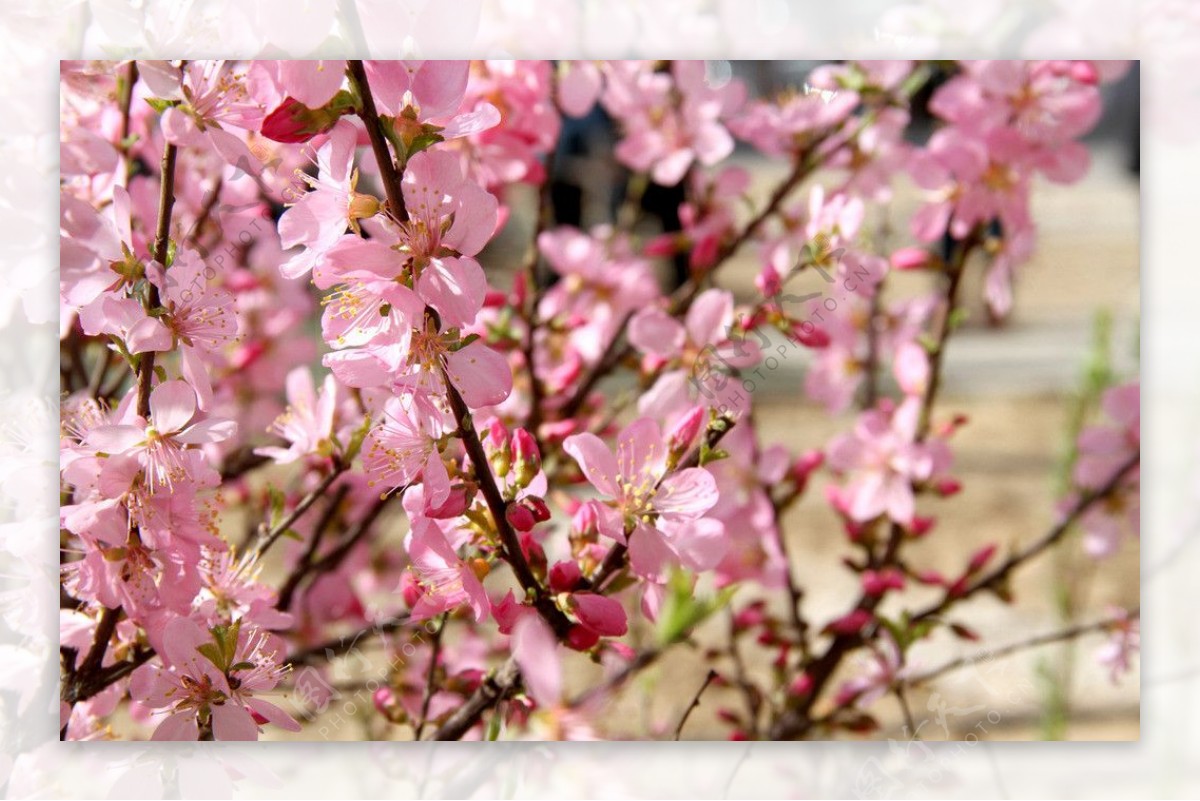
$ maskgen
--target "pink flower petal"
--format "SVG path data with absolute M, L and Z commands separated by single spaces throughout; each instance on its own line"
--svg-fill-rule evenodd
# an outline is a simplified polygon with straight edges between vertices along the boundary
M 456 352 L 448 354 L 446 358 L 446 370 L 451 380 L 460 391 L 469 408 L 477 409 L 498 404 L 505 400 L 512 390 L 512 372 L 504 356 L 481 342 L 477 341 Z
M 586 478 L 595 488 L 608 497 L 615 498 L 620 495 L 618 480 L 619 475 L 617 461 L 611 450 L 595 435 L 588 432 L 571 436 L 564 440 L 563 449 L 578 463 Z
M 184 428 L 196 413 L 196 394 L 190 385 L 180 380 L 171 380 L 159 384 L 151 393 L 149 402 L 151 421 L 160 434 L 176 433 Z
M 512 652 L 521 670 L 525 685 L 533 699 L 542 707 L 555 707 L 562 701 L 562 676 L 554 634 L 540 616 L 527 614 L 520 617 L 513 626 L 512 643 Z

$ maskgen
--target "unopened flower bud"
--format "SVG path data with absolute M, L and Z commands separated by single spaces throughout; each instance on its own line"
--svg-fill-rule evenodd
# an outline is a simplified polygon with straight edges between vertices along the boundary
M 790 684 L 788 688 L 789 694 L 797 698 L 805 696 L 809 694 L 813 687 L 813 680 L 806 671 L 798 675 Z
M 508 432 L 504 425 L 499 420 L 494 418 L 489 425 L 487 436 L 486 449 L 489 454 L 489 461 L 497 477 L 503 478 L 508 475 L 511 465 L 511 458 Z
M 864 571 L 861 578 L 863 590 L 868 596 L 878 597 L 893 589 L 898 590 L 903 589 L 905 583 L 903 574 L 894 568 L 888 567 L 878 571 L 872 570 Z
M 562 561 L 554 564 L 551 568 L 549 574 L 549 581 L 551 589 L 557 593 L 574 591 L 582 577 L 582 573 L 577 561 Z
M 506 509 L 505 516 L 510 525 L 519 532 L 528 532 L 537 524 L 532 511 L 525 506 L 519 503 L 510 503 Z
M 522 489 L 529 485 L 540 470 L 540 457 L 536 443 L 531 434 L 524 429 L 517 429 L 513 432 L 511 446 L 512 458 L 516 471 L 516 485 Z
M 843 635 L 853 635 L 861 631 L 873 618 L 872 613 L 864 609 L 855 609 L 855 610 L 829 623 L 826 627 L 826 632 Z
M 769 299 L 779 295 L 782 291 L 782 281 L 778 272 L 772 265 L 768 264 L 759 272 L 755 279 L 755 285 L 761 295 Z
M 695 405 L 672 426 L 667 435 L 671 463 L 677 463 L 693 445 L 703 429 L 706 409 L 701 405 Z
M 821 328 L 808 321 L 795 323 L 790 330 L 793 338 L 801 344 L 807 347 L 815 349 L 821 349 L 829 346 L 831 339 L 828 333 Z
M 599 633 L 582 625 L 574 625 L 568 632 L 565 643 L 569 647 L 578 651 L 585 651 L 595 646 L 600 638 Z
M 962 488 L 961 482 L 952 478 L 946 478 L 937 482 L 935 489 L 938 494 L 943 497 L 949 497 L 959 493 Z
M 521 504 L 530 510 L 533 515 L 536 522 L 544 522 L 550 519 L 551 515 L 548 506 L 542 498 L 530 495 L 521 500 Z
M 934 526 L 936 522 L 935 518 L 931 516 L 926 516 L 914 515 L 909 525 L 908 529 L 911 536 L 918 538 L 925 536 Z
M 982 569 L 993 556 L 998 548 L 995 544 L 990 544 L 977 551 L 971 558 L 968 568 L 968 573 L 975 573 Z

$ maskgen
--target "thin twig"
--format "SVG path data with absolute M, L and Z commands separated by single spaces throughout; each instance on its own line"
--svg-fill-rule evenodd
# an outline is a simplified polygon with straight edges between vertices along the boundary
M 320 482 L 315 488 L 302 498 L 293 510 L 268 530 L 265 525 L 260 528 L 259 542 L 255 549 L 256 558 L 260 557 L 303 516 L 314 503 L 324 495 L 329 488 L 347 469 L 347 465 L 336 461 L 332 469 Z
M 681 738 L 682 731 L 690 715 L 700 704 L 701 698 L 703 694 L 712 682 L 718 675 L 715 670 L 710 669 L 707 674 L 704 681 L 693 698 L 691 702 L 682 715 L 674 731 L 674 740 L 678 742 Z
M 1106 630 L 1137 616 L 1140 610 L 1136 608 L 1128 613 L 1092 622 L 1073 625 L 1058 631 L 1040 635 L 1021 641 L 975 654 L 954 659 L 940 666 L 905 679 L 903 683 L 910 686 L 916 686 L 933 680 L 958 669 L 992 661 L 1024 651 L 1046 645 L 1073 640 L 1083 635 Z
M 415 728 L 414 738 L 419 741 L 427 723 L 430 706 L 435 690 L 438 662 L 441 653 L 442 637 L 446 624 L 447 615 L 443 614 L 439 625 L 432 635 L 431 653 L 419 718 Z
M 175 145 L 166 143 L 162 160 L 158 218 L 152 254 L 155 261 L 166 270 L 172 210 L 175 202 L 174 185 L 177 150 Z M 154 371 L 155 354 L 153 350 L 141 354 L 138 366 L 138 381 L 137 414 L 144 418 L 148 418 L 150 414 L 149 402 Z M 160 306 L 158 287 L 151 281 L 146 280 L 145 311 L 149 313 Z

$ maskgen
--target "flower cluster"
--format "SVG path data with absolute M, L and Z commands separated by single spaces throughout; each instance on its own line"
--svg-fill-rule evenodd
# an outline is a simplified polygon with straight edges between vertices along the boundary
M 329 659 L 361 656 L 384 735 L 604 737 L 603 698 L 730 605 L 729 641 L 709 656 L 740 665 L 739 640 L 752 634 L 771 662 L 772 687 L 737 678 L 755 709 L 721 713 L 733 737 L 786 737 L 865 728 L 871 703 L 913 676 L 907 650 L 948 624 L 940 612 L 984 590 L 1004 592 L 993 546 L 963 556 L 964 571 L 947 579 L 905 548 L 935 528 L 938 501 L 958 493 L 950 442 L 965 420 L 936 409 L 943 349 L 959 323 L 961 274 L 985 259 L 989 302 L 1006 311 L 1013 268 L 1033 247 L 1029 194 L 1035 176 L 1073 182 L 1087 169 L 1082 137 L 1100 115 L 1099 69 L 1089 62 L 869 63 L 821 67 L 794 93 L 750 100 L 741 80 L 715 81 L 702 62 L 320 61 L 64 63 L 62 75 L 62 724 L 69 739 L 113 736 L 118 705 L 157 739 L 253 739 L 318 715 L 336 691 Z M 533 184 L 544 202 L 564 116 L 581 117 L 600 105 L 619 131 L 613 158 L 633 173 L 629 187 L 680 187 L 679 230 L 555 225 L 549 208 L 538 208 L 528 250 L 515 269 L 503 255 Z M 1138 451 L 1137 383 L 1105 397 L 1113 427 L 1084 431 L 1072 503 L 1093 552 L 1106 552 L 1137 509 L 1137 472 L 1109 481 Z M 810 493 L 834 512 L 860 599 L 825 622 L 806 616 L 783 517 Z M 794 394 L 836 415 L 859 406 L 842 433 L 799 453 L 766 438 L 757 425 L 754 386 L 791 347 L 803 349 L 809 370 Z M 905 169 L 930 196 L 911 222 L 915 243 L 883 253 L 868 220 Z M 785 165 L 787 177 L 765 203 L 751 199 L 749 173 L 727 163 L 738 139 Z M 938 590 L 938 606 L 890 620 L 878 608 L 915 583 Z M 743 298 L 721 284 L 719 270 L 736 255 L 755 261 L 757 292 Z M 915 96 L 938 76 L 928 109 L 942 122 L 926 143 L 908 138 Z M 938 291 L 898 300 L 884 294 L 895 271 L 928 272 Z M 581 699 L 567 696 L 566 671 L 590 658 L 605 674 Z M 660 285 L 659 261 L 684 254 L 691 271 L 673 292 Z M 847 288 L 841 302 L 795 295 L 814 276 Z M 381 671 L 359 643 L 365 635 L 393 658 Z M 838 689 L 830 680 L 841 663 L 855 675 Z M 1130 636 L 1108 663 L 1128 664 Z M 781 616 L 766 599 L 783 595 L 791 609 Z

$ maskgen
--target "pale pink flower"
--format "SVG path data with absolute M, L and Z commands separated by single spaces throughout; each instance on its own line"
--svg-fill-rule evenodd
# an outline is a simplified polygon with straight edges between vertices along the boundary
M 414 520 L 408 548 L 413 571 L 422 593 L 412 610 L 414 620 L 423 620 L 464 605 L 469 606 L 476 621 L 481 621 L 489 612 L 490 604 L 485 591 L 472 566 L 460 558 L 439 529 L 430 521 L 419 518 Z
M 557 100 L 563 112 L 572 117 L 582 117 L 589 113 L 599 98 L 603 87 L 603 76 L 598 63 L 590 61 L 562 61 L 559 66 L 559 73 L 557 85 Z
M 298 173 L 312 189 L 297 200 L 280 218 L 278 228 L 281 246 L 284 250 L 303 245 L 303 250 L 280 265 L 280 271 L 286 278 L 298 278 L 310 271 L 351 227 L 358 231 L 358 220 L 376 214 L 380 208 L 379 200 L 356 192 L 358 172 L 352 167 L 358 133 L 356 127 L 348 121 L 342 120 L 335 125 L 327 140 L 317 151 L 317 178 Z
M 723 524 L 702 517 L 719 500 L 714 478 L 707 470 L 698 467 L 667 473 L 668 450 L 660 428 L 652 419 L 640 418 L 629 425 L 619 434 L 616 455 L 594 433 L 575 434 L 564 441 L 563 448 L 579 465 L 585 477 L 607 502 L 608 512 L 600 515 L 600 532 L 620 542 L 628 541 L 632 568 L 637 574 L 656 581 L 661 579 L 667 562 L 679 562 L 699 571 L 711 569 L 720 559 L 725 549 Z
M 153 740 L 197 740 L 201 721 L 210 724 L 216 740 L 258 740 L 259 729 L 255 716 L 292 731 L 299 731 L 299 724 L 280 708 L 254 695 L 274 689 L 286 673 L 280 664 L 282 644 L 264 633 L 239 624 L 224 628 L 220 637 L 206 631 L 188 617 L 173 617 L 162 628 L 160 653 L 164 667 L 148 664 L 134 671 L 130 687 L 132 698 L 153 709 L 166 711 L 166 718 L 159 723 L 152 736 Z
M 335 412 L 338 404 L 338 386 L 332 375 L 326 375 L 319 393 L 315 388 L 311 371 L 306 367 L 297 367 L 288 373 L 286 383 L 288 406 L 285 412 L 274 421 L 270 430 L 290 443 L 288 448 L 269 446 L 255 449 L 255 453 L 272 459 L 279 464 L 289 463 L 308 455 L 327 456 L 331 454 Z
M 184 454 L 188 447 L 225 441 L 236 432 L 236 424 L 232 420 L 208 419 L 192 422 L 196 412 L 196 394 L 190 385 L 180 379 L 162 383 L 153 389 L 149 401 L 150 415 L 148 420 L 134 415 L 131 423 L 98 426 L 89 432 L 86 442 L 89 446 L 109 454 L 127 454 L 137 456 L 150 487 L 172 489 L 176 482 L 190 480 L 193 466 Z
M 432 508 L 440 507 L 448 498 L 451 490 L 449 477 L 435 437 L 423 427 L 428 424 L 412 413 L 410 405 L 401 398 L 394 398 L 389 400 L 383 411 L 384 421 L 368 433 L 363 450 L 364 466 L 373 486 L 381 485 L 389 489 L 404 489 L 419 478 L 423 482 L 425 502 Z
M 183 103 L 166 108 L 161 119 L 163 136 L 170 142 L 180 146 L 201 147 L 208 144 L 229 164 L 245 172 L 258 175 L 262 168 L 261 162 L 251 153 L 244 140 L 224 129 L 226 125 L 248 130 L 257 129 L 265 111 L 251 96 L 246 84 L 245 75 L 236 73 L 222 60 L 189 61 L 180 74 L 169 71 L 142 73 L 156 93 L 163 98 L 182 97 Z
M 1130 673 L 1133 668 L 1134 657 L 1140 650 L 1140 619 L 1122 610 L 1118 623 L 1111 628 L 1108 641 L 1098 648 L 1095 656 L 1100 665 L 1108 669 L 1112 683 L 1117 684 L 1122 676 Z
M 709 84 L 703 61 L 673 61 L 670 74 L 654 72 L 647 64 L 636 62 L 611 63 L 603 101 L 608 111 L 622 123 L 625 135 L 616 147 L 616 157 L 632 169 L 649 173 L 656 183 L 669 186 L 678 184 L 695 161 L 710 166 L 727 157 L 733 151 L 734 141 L 722 121 L 739 107 L 744 97 L 744 87 L 734 80 L 717 89 Z
M 865 523 L 884 514 L 900 525 L 909 525 L 916 509 L 912 482 L 928 480 L 939 466 L 936 450 L 915 440 L 921 405 L 920 397 L 909 397 L 893 411 L 878 408 L 869 410 L 860 415 L 853 430 L 836 438 L 827 449 L 829 464 L 832 469 L 849 474 L 849 481 L 844 488 L 850 518 Z

